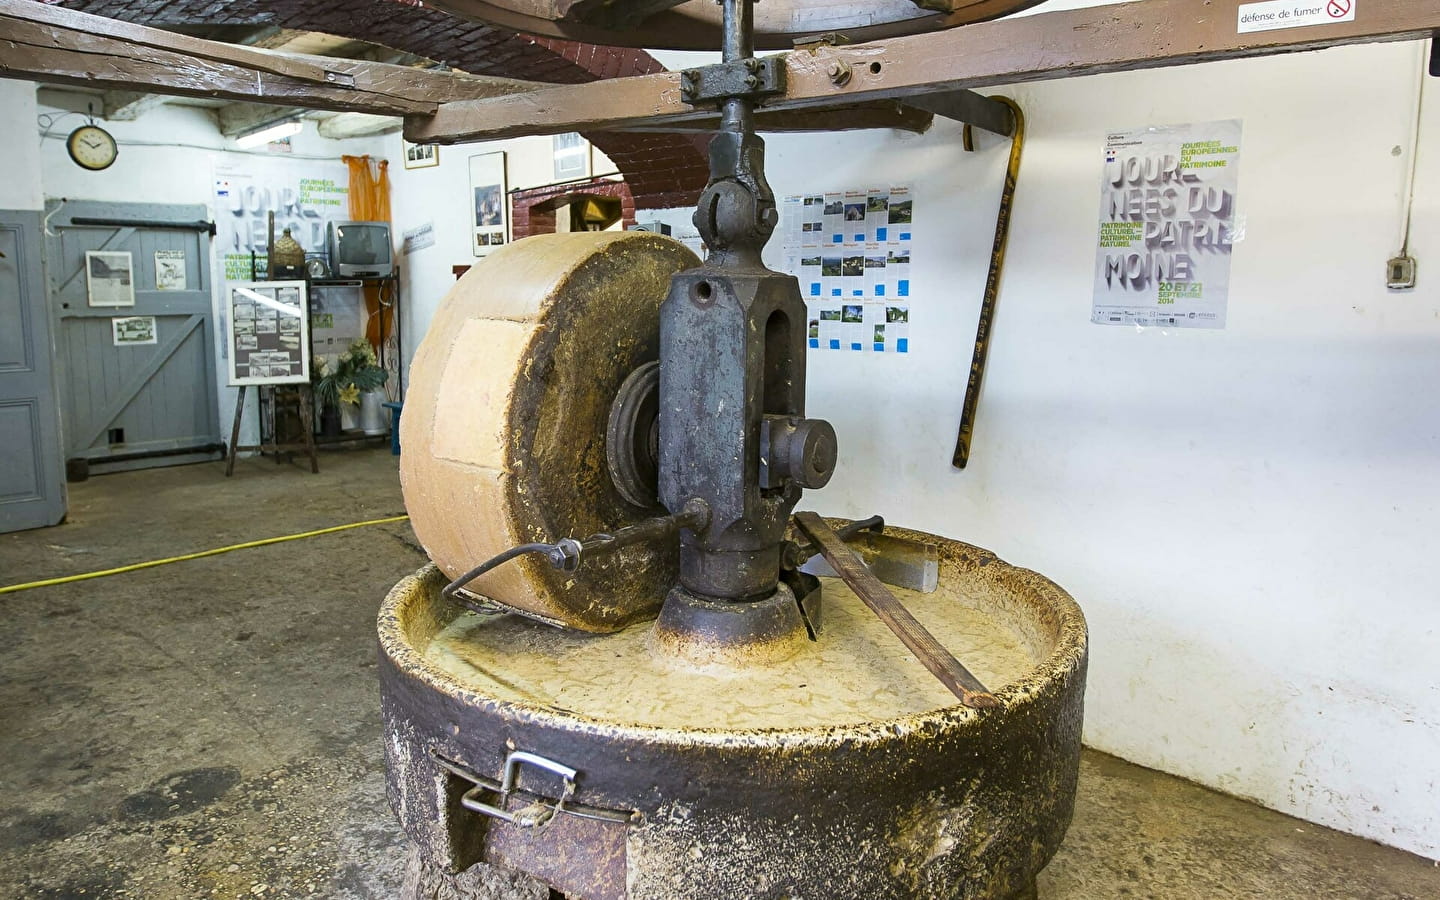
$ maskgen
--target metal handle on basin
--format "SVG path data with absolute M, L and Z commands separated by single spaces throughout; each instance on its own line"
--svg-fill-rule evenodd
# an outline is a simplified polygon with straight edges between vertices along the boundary
M 475 812 L 524 828 L 538 828 L 545 825 L 564 809 L 564 804 L 575 794 L 577 770 L 533 753 L 522 751 L 514 751 L 507 755 L 499 791 L 499 805 L 491 805 L 480 800 L 480 795 L 491 790 L 481 783 L 462 796 L 461 805 Z M 503 807 L 514 790 L 520 766 L 526 763 L 560 776 L 563 780 L 563 791 L 552 808 L 535 803 L 512 814 Z
M 446 770 L 474 785 L 459 800 L 464 808 L 522 828 L 541 828 L 561 813 L 579 818 L 633 824 L 644 820 L 640 813 L 601 809 L 569 802 L 576 791 L 578 770 L 537 754 L 524 751 L 512 751 L 507 756 L 499 782 L 477 774 L 465 766 L 446 758 L 432 748 L 431 755 Z M 517 788 L 519 771 L 522 764 L 527 764 L 559 776 L 563 785 L 561 795 L 554 801 Z M 503 808 L 512 795 L 518 795 L 533 801 L 529 806 L 513 813 Z M 480 796 L 487 793 L 499 795 L 498 804 L 484 803 Z

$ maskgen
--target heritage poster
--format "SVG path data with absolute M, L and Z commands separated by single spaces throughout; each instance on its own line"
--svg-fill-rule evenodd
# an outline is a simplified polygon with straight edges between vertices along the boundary
M 1092 314 L 1094 324 L 1143 327 L 1220 329 L 1225 327 L 1233 246 L 1244 237 L 1236 213 L 1242 122 L 1233 120 L 1212 123 L 1143 128 L 1109 133 L 1105 143 Z

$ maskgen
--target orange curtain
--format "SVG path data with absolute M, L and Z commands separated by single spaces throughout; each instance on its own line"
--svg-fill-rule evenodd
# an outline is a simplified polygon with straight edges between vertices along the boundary
M 388 223 L 391 219 L 390 186 L 387 161 L 365 156 L 347 156 L 342 157 L 349 170 L 349 214 L 355 221 L 380 221 Z M 398 342 L 395 342 L 393 287 L 367 285 L 363 290 L 367 312 L 366 337 L 390 369 L 398 365 Z M 394 342 L 391 348 L 382 347 L 382 336 L 384 344 Z

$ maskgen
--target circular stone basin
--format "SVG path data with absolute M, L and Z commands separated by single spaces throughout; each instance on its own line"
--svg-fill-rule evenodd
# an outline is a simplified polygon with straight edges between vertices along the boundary
M 460 870 L 482 862 L 526 871 L 571 898 L 1023 897 L 1062 839 L 1072 812 L 1078 767 L 1087 639 L 1084 618 L 1073 600 L 1052 582 L 967 544 L 889 527 L 885 534 L 937 547 L 940 579 L 933 593 L 891 588 L 908 609 L 997 696 L 1000 709 L 963 708 L 838 578 L 824 578 L 823 627 L 818 639 L 783 661 L 752 668 L 694 668 L 649 647 L 647 622 L 604 636 L 565 631 L 510 615 L 483 617 L 439 597 L 445 578 L 431 566 L 396 585 L 381 611 L 382 687 L 392 804 L 424 861 L 437 870 Z M 611 812 L 608 820 L 560 816 L 542 829 L 524 829 L 464 810 L 457 798 L 472 786 L 456 770 L 498 781 L 509 752 L 530 752 L 578 770 L 571 803 L 582 810 Z M 515 809 L 561 795 L 556 776 L 521 765 Z

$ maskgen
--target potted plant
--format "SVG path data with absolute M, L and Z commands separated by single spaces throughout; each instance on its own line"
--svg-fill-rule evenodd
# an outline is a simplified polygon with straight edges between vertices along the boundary
M 388 373 L 378 365 L 373 347 L 365 339 L 357 339 L 331 364 L 323 357 L 317 359 L 314 368 L 314 388 L 317 401 L 321 406 L 322 435 L 355 428 L 361 412 L 362 402 L 376 409 L 372 417 L 382 423 L 378 433 L 383 433 L 383 410 L 380 404 L 384 398 L 381 391 L 388 378 Z

